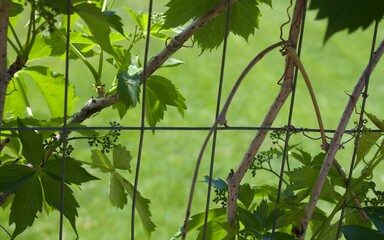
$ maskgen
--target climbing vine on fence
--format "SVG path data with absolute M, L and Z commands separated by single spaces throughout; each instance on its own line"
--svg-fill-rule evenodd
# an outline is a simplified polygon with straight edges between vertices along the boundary
M 150 201 L 141 194 L 125 175 L 132 173 L 132 151 L 119 142 L 122 127 L 116 121 L 101 130 L 89 129 L 84 121 L 106 108 L 114 108 L 121 120 L 130 109 L 145 103 L 145 119 L 150 127 L 155 127 L 163 118 L 168 108 L 175 108 L 182 117 L 187 109 L 186 99 L 172 80 L 154 72 L 160 68 L 177 67 L 185 62 L 170 56 L 189 40 L 203 52 L 219 48 L 224 41 L 225 29 L 247 40 L 259 26 L 261 3 L 272 7 L 272 0 L 169 0 L 166 12 L 137 12 L 125 6 L 122 11 L 131 17 L 136 26 L 128 28 L 116 11 L 115 0 L 73 0 L 68 6 L 68 1 L 50 0 L 0 0 L 0 206 L 10 206 L 9 221 L 12 231 L 6 226 L 1 226 L 12 240 L 32 226 L 42 211 L 58 210 L 66 218 L 77 236 L 76 221 L 80 207 L 73 193 L 73 189 L 99 179 L 91 168 L 109 178 L 108 192 L 111 205 L 121 209 L 133 198 L 146 235 L 150 239 L 155 229 L 150 210 Z M 299 68 L 305 79 L 320 122 L 320 113 L 316 106 L 313 90 L 297 51 L 299 47 L 299 30 L 303 28 L 306 1 L 299 0 L 294 3 L 292 20 L 289 6 L 287 12 L 291 27 L 288 38 L 267 48 L 248 65 L 230 95 L 222 113 L 216 121 L 210 133 L 221 124 L 226 125 L 225 115 L 232 98 L 245 75 L 268 52 L 279 46 L 286 59 L 280 93 L 254 141 L 258 146 L 251 145 L 251 152 L 247 153 L 238 170 L 230 170 L 227 180 L 205 176 L 205 181 L 214 187 L 214 202 L 218 205 L 206 212 L 199 213 L 190 217 L 188 208 L 185 224 L 173 238 L 185 237 L 187 233 L 197 230 L 198 238 L 223 239 L 285 239 L 304 238 L 309 220 L 313 236 L 324 239 L 337 238 L 341 230 L 346 239 L 358 239 L 362 236 L 378 239 L 383 239 L 383 191 L 371 179 L 384 157 L 382 136 L 384 121 L 372 114 L 361 111 L 377 129 L 369 129 L 362 120 L 353 131 L 356 142 L 356 163 L 351 169 L 363 169 L 349 178 L 331 154 L 336 152 L 337 138 L 328 145 L 324 137 L 324 128 L 319 127 L 323 137 L 323 148 L 313 153 L 301 148 L 300 144 L 290 142 L 289 137 L 300 132 L 288 126 L 270 134 L 273 144 L 271 148 L 257 152 L 279 110 L 292 91 L 294 68 Z M 318 10 L 317 19 L 328 19 L 328 24 L 324 39 L 328 40 L 336 32 L 346 29 L 351 32 L 380 21 L 384 13 L 382 1 L 372 1 L 363 5 L 358 1 L 324 1 L 312 0 L 308 8 Z M 42 65 L 36 60 L 49 58 L 76 62 L 91 73 L 93 79 L 88 84 L 95 92 L 78 112 L 74 112 L 77 98 L 74 86 L 66 84 L 67 77 L 65 73 L 53 71 L 48 65 Z M 241 181 L 247 171 L 255 177 L 258 171 L 266 171 L 281 182 L 279 186 L 269 185 L 254 186 Z M 147 63 L 143 63 L 141 46 L 148 37 L 165 43 L 165 48 Z M 34 118 L 36 107 L 29 101 L 33 93 L 28 83 L 34 84 L 49 111 L 45 119 Z M 362 78 L 367 78 L 384 52 L 382 42 L 372 56 Z M 85 141 L 89 147 L 89 159 L 79 159 L 74 150 L 78 148 L 78 141 Z M 319 199 L 333 205 L 333 212 L 325 212 L 315 204 Z M 272 161 L 288 161 L 292 166 L 282 171 L 273 167 Z M 364 82 L 357 87 L 347 112 L 355 106 Z M 102 77 L 106 63 L 115 69 L 114 76 Z M 343 225 L 333 221 L 335 215 L 342 210 Z M 335 166 L 329 170 L 326 166 L 329 161 Z M 21 31 L 16 30 L 19 24 L 26 25 Z M 68 116 L 64 116 L 63 106 L 67 108 Z M 347 123 L 350 115 L 342 117 Z M 16 55 L 15 59 L 8 58 L 12 54 Z

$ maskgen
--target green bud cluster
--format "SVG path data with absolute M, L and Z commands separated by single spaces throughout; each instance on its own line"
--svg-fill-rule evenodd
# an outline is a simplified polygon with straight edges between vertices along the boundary
M 112 148 L 116 147 L 116 143 L 121 134 L 120 131 L 121 131 L 120 124 L 116 122 L 110 122 L 111 127 L 112 127 L 110 131 L 106 134 L 102 136 L 98 136 L 94 135 L 92 137 L 88 138 L 88 143 L 91 147 L 95 146 L 96 147 L 101 147 L 101 152 L 104 153 L 109 153 Z

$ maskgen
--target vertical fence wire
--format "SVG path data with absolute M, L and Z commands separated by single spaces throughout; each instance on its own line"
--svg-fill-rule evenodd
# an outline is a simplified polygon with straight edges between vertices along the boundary
M 181 128 L 163 127 L 145 127 L 146 89 L 146 68 L 148 60 L 148 56 L 150 39 L 150 33 L 152 14 L 153 0 L 148 0 L 148 18 L 147 33 L 145 47 L 142 85 L 143 85 L 141 117 L 140 128 L 119 128 L 125 130 L 139 130 L 140 134 L 133 190 L 131 220 L 131 239 L 135 239 L 135 211 L 138 191 L 140 167 L 142 159 L 144 136 L 145 131 L 150 130 L 162 130 L 179 131 L 183 130 L 194 131 L 208 131 L 210 127 L 195 128 L 191 127 Z M 64 109 L 63 126 L 59 129 L 62 134 L 60 141 L 62 142 L 61 177 L 60 200 L 60 213 L 59 240 L 63 240 L 63 230 L 65 190 L 65 167 L 67 155 L 66 153 L 68 140 L 68 132 L 76 128 L 67 125 L 68 115 L 69 58 L 70 48 L 70 27 L 71 17 L 70 15 L 72 0 L 67 0 L 67 21 L 65 67 Z M 277 225 L 278 211 L 278 206 L 280 201 L 284 170 L 288 152 L 288 143 L 292 129 L 290 128 L 292 120 L 295 97 L 298 69 L 296 68 L 294 74 L 292 92 L 286 129 L 286 135 L 280 172 L 272 232 L 271 238 L 273 239 Z M 209 178 L 206 201 L 204 222 L 203 239 L 206 239 L 208 215 L 211 198 L 212 181 L 214 166 L 217 135 L 217 130 L 232 130 L 236 131 L 262 129 L 253 127 L 233 128 L 219 128 L 214 130 L 213 134 L 212 149 L 209 170 Z M 228 4 L 223 47 L 220 70 L 219 84 L 217 97 L 215 117 L 217 118 L 219 114 L 224 76 L 225 64 L 227 49 L 227 40 L 229 32 L 230 8 L 232 1 L 228 0 Z M 368 88 L 369 78 L 367 78 L 363 96 L 363 98 L 354 148 L 350 169 L 346 185 L 346 191 L 348 191 L 352 177 L 353 168 L 355 164 L 356 153 L 359 140 L 363 125 L 363 115 L 368 94 Z M 300 31 L 299 42 L 297 52 L 300 57 L 303 39 L 307 0 L 305 6 L 302 21 L 302 26 Z M 378 21 L 376 21 L 373 36 L 371 53 L 369 61 L 371 62 L 374 50 L 378 28 Z M 345 211 L 345 205 L 342 209 L 336 239 L 340 236 L 342 223 Z M 86 130 L 115 129 L 114 127 L 103 128 L 93 127 L 88 127 L 84 128 L 80 127 L 77 129 L 82 129 Z M 25 129 L 23 130 L 51 130 L 51 128 L 46 128 L 41 127 Z M 266 130 L 276 130 L 284 128 L 269 128 Z M 4 131 L 10 129 L 1 127 Z M 316 128 L 312 132 L 319 132 Z M 19 131 L 24 129 L 17 128 Z M 327 130 L 331 132 L 335 130 Z
M 131 239 L 134 240 L 135 238 L 135 209 L 136 205 L 139 180 L 140 167 L 141 163 L 145 129 L 145 119 L 146 97 L 146 70 L 148 59 L 149 45 L 150 41 L 151 27 L 152 14 L 153 0 L 148 0 L 148 20 L 145 47 L 144 59 L 143 72 L 142 79 L 141 79 L 143 87 L 142 102 L 141 114 L 140 133 L 137 161 L 136 162 L 136 168 L 134 182 L 134 186 L 132 199 L 131 222 Z
M 216 120 L 219 115 L 220 111 L 222 91 L 224 79 L 225 63 L 226 60 L 227 46 L 229 31 L 229 25 L 231 5 L 231 1 L 227 0 L 227 7 L 226 20 L 224 36 L 222 55 L 221 59 L 220 72 L 217 99 L 215 117 Z M 205 212 L 204 221 L 203 234 L 202 238 L 206 240 L 207 225 L 211 198 L 212 180 L 214 167 L 217 138 L 217 128 L 215 128 L 213 132 L 212 143 L 211 155 L 209 171 L 207 194 Z
M 295 101 L 296 89 L 298 73 L 298 69 L 299 68 L 295 67 L 294 73 L 292 90 L 288 116 L 286 130 L 286 135 L 283 149 L 283 153 L 279 177 L 278 186 L 277 190 L 276 203 L 274 215 L 272 231 L 271 235 L 271 239 L 274 239 L 275 231 L 276 231 L 277 223 L 279 208 L 281 193 L 283 181 L 285 165 L 288 159 L 289 143 L 290 135 L 292 130 L 291 126 L 293 116 L 293 112 Z M 297 54 L 300 58 L 302 46 L 304 34 L 304 30 L 306 14 L 307 10 L 307 1 L 304 1 L 304 7 L 302 21 L 299 38 L 297 49 Z
M 359 114 L 359 118 L 357 131 L 354 142 L 354 147 L 348 175 L 345 192 L 347 193 L 351 183 L 354 168 L 356 160 L 357 154 L 357 150 L 362 131 L 362 129 L 364 125 L 364 114 L 366 103 L 368 96 L 368 92 L 369 82 L 370 76 L 368 75 L 365 81 L 365 85 L 364 90 L 362 94 L 362 100 L 361 109 Z M 369 65 L 371 64 L 375 49 L 378 29 L 378 25 L 379 21 L 376 21 L 375 24 L 373 33 L 371 49 L 370 52 Z M 346 199 L 341 210 L 336 236 L 335 240 L 339 239 L 341 232 L 341 230 L 343 223 L 347 201 Z M 367 71 L 370 72 L 370 70 Z
M 61 175 L 60 198 L 60 209 L 59 232 L 59 240 L 63 240 L 63 223 L 64 213 L 65 183 L 64 178 L 65 180 L 65 169 L 66 161 L 67 139 L 68 131 L 67 127 L 68 109 L 68 97 L 69 75 L 70 41 L 70 30 L 71 18 L 70 16 L 72 0 L 67 0 L 67 24 L 66 41 L 65 64 L 65 75 L 64 98 L 64 107 L 63 112 L 64 112 L 62 133 L 63 131 L 62 142 L 62 150 L 61 171 Z

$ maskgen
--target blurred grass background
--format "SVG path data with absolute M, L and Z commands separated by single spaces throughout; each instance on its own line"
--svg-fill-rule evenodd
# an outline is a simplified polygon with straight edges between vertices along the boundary
M 151 200 L 150 210 L 157 228 L 151 239 L 169 239 L 183 223 L 192 175 L 196 159 L 207 131 L 163 131 L 159 130 L 153 134 L 149 131 L 145 134 L 139 185 L 139 190 L 143 196 Z M 316 12 L 308 11 L 302 53 L 302 60 L 310 77 L 318 99 L 323 116 L 324 124 L 327 129 L 336 128 L 350 92 L 367 63 L 371 44 L 372 26 L 365 31 L 359 30 L 351 35 L 344 31 L 335 35 L 326 44 L 322 43 L 327 21 L 315 21 Z M 159 126 L 211 126 L 214 121 L 222 47 L 215 51 L 202 53 L 194 47 L 182 49 L 173 56 L 187 63 L 176 68 L 161 69 L 155 73 L 165 76 L 174 82 L 187 99 L 187 110 L 183 120 L 175 109 L 169 109 Z M 119 210 L 110 205 L 107 191 L 108 177 L 94 170 L 89 170 L 102 180 L 84 184 L 81 190 L 74 190 L 81 207 L 77 223 L 80 239 L 129 239 L 130 233 L 131 199 L 125 209 Z M 284 59 L 277 50 L 265 57 L 248 75 L 236 95 L 227 116 L 229 126 L 259 126 L 262 120 L 279 89 L 277 83 L 284 71 Z M 231 35 L 229 39 L 223 93 L 223 102 L 240 74 L 249 61 L 265 48 L 274 43 L 279 41 L 280 27 L 287 19 L 286 10 L 288 3 L 281 1 L 273 1 L 273 10 L 266 5 L 261 5 L 260 29 L 247 42 L 238 37 Z M 218 133 L 214 177 L 225 179 L 229 171 L 237 168 L 256 131 L 243 131 L 222 131 Z M 303 81 L 299 77 L 294 110 L 293 125 L 298 128 L 317 128 L 313 107 Z M 92 76 L 81 62 L 72 62 L 70 70 L 70 79 L 79 98 L 76 105 L 78 111 L 91 96 L 96 95 L 92 88 Z M 39 219 L 17 239 L 58 239 L 59 219 L 58 212 L 52 212 L 49 217 L 44 213 L 39 215 Z M 382 96 L 384 85 L 380 83 L 384 75 L 383 63 L 379 63 L 371 80 L 367 111 L 382 117 L 384 104 Z M 90 126 L 108 126 L 109 121 L 118 121 L 123 126 L 140 126 L 140 106 L 127 113 L 126 117 L 120 121 L 116 112 L 108 108 L 84 123 Z M 122 16 L 127 31 L 131 33 L 134 29 L 133 23 L 122 6 L 126 6 L 135 10 L 147 12 L 147 1 L 123 1 L 116 1 L 114 9 Z M 132 163 L 134 167 L 137 155 L 139 131 L 123 131 L 119 142 L 129 149 L 134 157 Z M 204 211 L 207 185 L 201 182 L 197 186 L 191 214 Z M 319 141 L 310 140 L 298 134 L 292 140 L 314 155 L 321 151 Z M 90 161 L 90 150 L 88 144 L 79 142 L 71 144 L 76 148 L 73 156 L 84 161 Z M 259 172 L 255 178 L 245 177 L 253 186 L 267 181 L 276 184 L 279 180 L 266 173 Z M 351 143 L 336 156 L 347 169 L 350 157 Z M 286 125 L 289 99 L 274 125 L 278 127 Z M 199 176 L 200 181 L 209 171 L 209 151 L 207 151 L 200 169 Z M 154 56 L 164 47 L 164 43 L 151 39 L 150 56 Z M 113 69 L 106 65 L 103 81 L 107 86 L 111 84 L 115 73 Z M 159 0 L 154 2 L 154 10 L 161 12 L 165 11 L 166 0 Z M 138 239 L 146 239 L 138 217 L 135 231 Z M 75 239 L 75 234 L 66 222 L 64 239 Z M 8 209 L 0 215 L 0 224 L 10 230 L 7 223 Z M 46 113 L 42 107 L 35 109 L 35 116 L 44 118 Z M 53 64 L 49 59 L 51 68 L 62 72 L 64 65 Z M 142 58 L 144 50 L 139 47 L 135 51 Z M 0 230 L 0 239 L 7 239 L 4 232 Z M 264 144 L 263 149 L 269 149 L 268 141 Z M 284 36 L 288 34 L 288 28 L 284 28 Z M 125 174 L 133 182 L 133 175 Z M 382 38 L 384 34 L 380 32 L 378 38 Z M 276 167 L 281 164 L 275 161 Z M 383 181 L 379 176 L 376 180 Z M 31 102 L 37 106 L 38 102 Z

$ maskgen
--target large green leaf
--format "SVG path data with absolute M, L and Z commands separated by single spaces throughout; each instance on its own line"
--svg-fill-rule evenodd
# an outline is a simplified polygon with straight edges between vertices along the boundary
M 37 213 L 42 211 L 42 207 L 43 197 L 41 185 L 37 174 L 34 174 L 24 185 L 15 192 L 15 196 L 12 203 L 11 210 L 9 217 L 9 223 L 11 224 L 15 223 L 16 226 L 12 235 L 11 240 L 24 231 L 28 226 L 32 226 Z
M 13 192 L 15 191 L 24 185 L 30 178 L 34 176 L 34 174 L 35 170 L 29 167 L 22 165 L 4 165 L 0 166 L 0 192 Z
M 380 0 L 370 0 L 366 1 L 356 0 L 312 0 L 310 4 L 309 9 L 317 9 L 318 11 L 316 19 L 327 19 L 328 23 L 326 32 L 325 37 L 325 42 L 334 34 L 339 31 L 347 29 L 350 33 L 360 28 L 366 29 L 369 25 L 375 21 L 379 21 L 383 17 L 384 13 L 384 1 Z
M 165 13 L 166 19 L 163 27 L 167 29 L 183 25 L 192 19 L 195 19 L 201 16 L 220 2 L 220 0 L 170 0 L 166 5 L 169 9 Z
M 161 76 L 154 75 L 147 78 L 146 108 L 146 117 L 148 122 L 150 126 L 154 126 L 164 117 L 164 113 L 167 109 L 167 105 L 171 106 L 176 107 L 181 115 L 183 116 L 186 108 L 185 99 L 179 91 L 173 84 L 171 81 Z
M 61 212 L 61 182 L 55 178 L 54 178 L 47 174 L 41 174 L 41 179 L 44 192 L 45 201 L 51 206 L 52 206 Z M 71 189 L 64 183 L 63 194 L 64 197 L 63 202 L 63 215 L 67 218 L 76 234 L 77 236 L 76 223 L 76 218 L 78 215 L 77 209 L 79 205 L 76 200 Z
M 25 130 L 20 130 L 19 133 L 19 137 L 21 142 L 23 146 L 23 154 L 26 160 L 35 167 L 38 168 L 40 164 L 40 163 L 43 159 L 44 154 L 43 139 L 40 133 L 38 133 L 33 130 L 26 130 L 27 127 L 19 118 L 18 121 L 18 127 L 20 128 L 24 128 Z
M 85 182 L 93 180 L 98 180 L 98 178 L 93 176 L 86 171 L 82 166 L 80 162 L 70 158 L 67 158 L 65 164 L 65 174 L 64 181 L 68 184 L 75 184 L 80 185 Z M 62 165 L 61 160 L 60 160 L 52 159 L 54 160 L 47 161 L 44 166 L 43 170 L 49 175 L 54 178 L 58 180 L 61 180 L 62 169 Z
M 46 101 L 51 113 L 52 117 L 56 117 L 63 116 L 64 108 L 64 90 L 65 82 L 64 75 L 59 73 L 54 72 L 47 67 L 43 66 L 33 66 L 24 69 L 19 73 L 29 75 L 35 83 Z M 69 85 L 68 88 L 68 103 L 67 101 L 68 112 L 71 112 L 74 108 L 75 101 L 77 98 L 75 95 L 74 89 L 72 85 Z
M 156 225 L 152 222 L 151 217 L 152 216 L 149 210 L 149 206 L 150 202 L 149 200 L 141 196 L 140 192 L 137 192 L 136 197 L 136 209 L 139 215 L 144 228 L 144 230 L 148 238 L 150 238 L 151 234 L 155 229 Z M 124 178 L 118 173 L 115 173 L 116 178 L 120 181 L 131 198 L 133 198 L 134 188 L 132 184 Z
M 116 173 L 114 173 L 110 175 L 109 189 L 109 198 L 112 205 L 117 207 L 121 209 L 125 208 L 124 207 L 127 203 L 127 194 L 121 181 L 120 181 L 118 176 L 116 176 Z
M 98 8 L 95 4 L 81 3 L 74 6 L 74 11 L 84 20 L 96 41 L 104 51 L 115 57 L 115 53 L 110 41 L 109 36 L 111 32 L 110 26 L 113 26 L 119 29 L 122 25 L 117 24 L 117 20 L 116 17 L 112 17 L 107 15 L 102 12 L 100 8 Z M 111 18 L 114 21 L 111 24 Z
M 61 59 L 65 59 L 66 55 L 66 43 L 65 36 L 66 38 L 66 33 L 65 29 L 57 29 L 53 32 L 46 32 L 38 34 L 35 41 L 32 49 L 29 55 L 29 61 L 49 56 L 57 57 Z M 99 44 L 93 39 L 78 31 L 71 31 L 70 36 L 70 42 L 83 56 L 88 57 L 95 56 L 96 52 L 91 50 Z M 71 49 L 69 56 L 70 59 L 78 59 L 78 57 Z
M 4 111 L 6 114 L 4 116 L 6 120 L 8 116 L 11 120 L 14 117 L 25 117 L 25 115 L 30 115 L 31 113 L 31 108 L 28 98 L 27 99 L 28 88 L 27 84 L 26 84 L 23 76 L 19 74 L 17 74 L 13 79 L 14 86 L 12 83 L 8 88 L 9 89 L 7 92 L 8 94 L 6 98 L 5 104 Z
M 379 231 L 368 228 L 358 225 L 345 225 L 347 226 L 342 226 L 341 230 L 343 233 L 346 240 L 357 240 L 368 239 L 383 240 L 384 238 L 384 234 L 380 233 Z
M 170 28 L 179 26 L 184 24 L 191 20 L 195 20 L 222 1 L 216 0 L 172 0 L 166 5 L 169 9 L 165 12 L 166 20 L 164 24 L 164 28 Z M 258 6 L 259 2 L 270 4 L 270 1 L 240 0 L 232 4 L 230 12 L 231 12 L 229 26 L 231 32 L 242 37 L 247 40 L 250 35 L 254 34 L 254 30 L 258 28 L 260 12 Z M 223 11 L 222 13 L 197 32 L 194 36 L 194 39 L 202 50 L 211 50 L 218 47 L 223 42 L 226 22 L 226 11 Z

